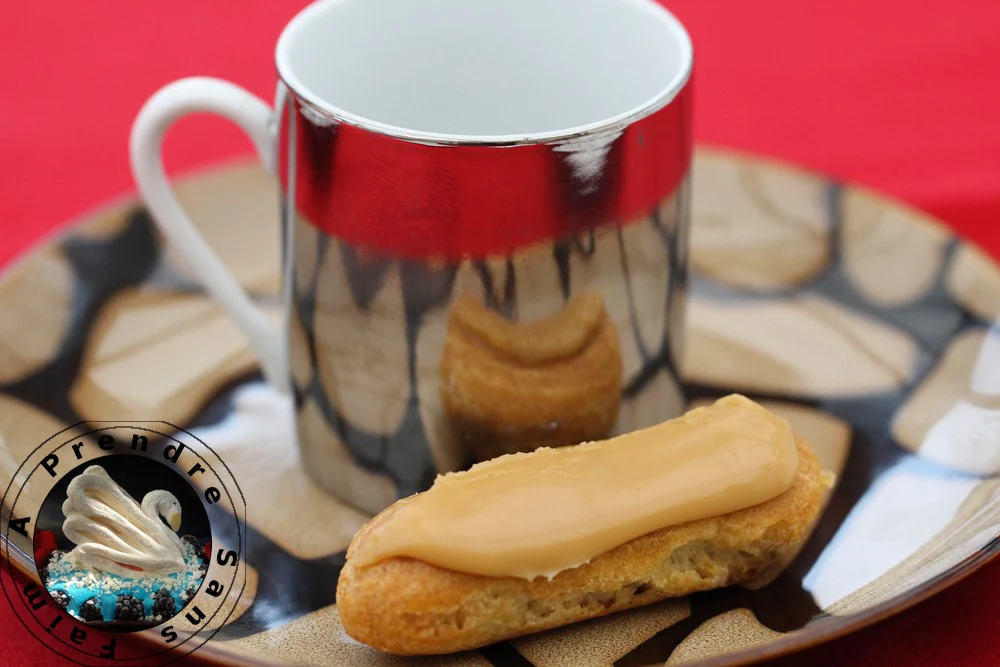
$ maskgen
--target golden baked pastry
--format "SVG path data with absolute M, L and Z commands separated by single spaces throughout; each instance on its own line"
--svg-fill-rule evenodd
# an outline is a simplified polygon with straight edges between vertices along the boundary
M 460 298 L 452 307 L 440 367 L 440 389 L 443 408 L 460 440 L 480 460 L 545 446 L 560 446 L 607 437 L 616 422 L 621 399 L 622 365 L 618 334 L 604 307 L 603 297 L 594 291 L 573 296 L 563 310 L 543 320 L 525 323 L 513 322 L 486 308 L 481 302 L 468 297 Z
M 362 528 L 351 543 L 337 588 L 338 612 L 348 635 L 377 649 L 403 655 L 441 654 L 469 649 L 689 593 L 732 585 L 755 588 L 768 583 L 794 558 L 817 517 L 828 483 L 812 448 L 782 420 L 749 400 L 734 395 L 664 424 L 603 442 L 501 458 L 437 480 L 448 492 L 435 503 L 423 503 L 424 515 L 413 511 L 425 493 L 395 503 Z M 513 516 L 506 522 L 497 521 L 498 484 L 513 484 L 506 507 L 516 507 L 525 489 L 516 486 L 524 478 L 514 467 L 548 459 L 536 470 L 527 470 L 528 484 L 540 498 L 550 494 L 543 481 L 572 490 L 573 481 L 559 480 L 560 475 L 581 476 L 571 454 L 586 464 L 598 449 L 605 464 L 614 453 L 633 454 L 643 447 L 640 468 L 608 474 L 618 488 L 607 493 L 595 485 L 599 471 L 584 472 L 585 484 L 579 492 L 623 501 L 625 510 L 594 518 L 600 532 L 618 530 L 617 517 L 638 527 L 645 521 L 688 515 L 701 517 L 643 533 L 549 577 L 543 571 L 555 561 L 538 562 L 540 551 L 529 548 L 549 539 L 571 559 L 579 555 L 579 541 L 565 540 L 565 515 L 572 515 L 571 537 L 586 537 L 595 546 L 590 526 L 574 527 L 588 511 L 573 508 L 579 503 L 537 507 L 533 516 Z M 680 461 L 668 488 L 655 484 L 657 472 L 638 475 L 665 450 Z M 519 563 L 516 550 L 498 561 L 477 555 L 478 546 L 496 534 L 498 550 L 519 539 L 525 563 Z M 477 527 L 466 548 L 450 525 Z M 694 477 L 675 503 L 676 481 Z M 467 554 L 443 549 L 442 534 Z M 499 569 L 526 576 L 471 574 Z M 482 489 L 486 500 L 477 506 L 469 492 Z M 704 511 L 726 506 L 741 508 L 712 516 Z M 631 473 L 640 478 L 642 487 L 630 488 L 626 481 Z M 700 447 L 709 450 L 704 461 L 693 456 Z M 540 535 L 536 528 L 548 521 L 553 529 Z M 572 499 L 557 488 L 551 499 Z M 627 504 L 633 491 L 641 497 L 641 503 Z M 656 442 L 663 433 L 675 442 Z M 429 554 L 426 559 L 401 554 L 419 553 Z M 428 507 L 445 516 L 426 515 Z

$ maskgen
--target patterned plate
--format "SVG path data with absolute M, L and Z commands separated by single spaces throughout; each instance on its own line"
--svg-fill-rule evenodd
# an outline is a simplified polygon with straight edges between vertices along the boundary
M 742 664 L 794 650 L 852 630 L 907 607 L 971 572 L 1000 551 L 1000 337 L 988 327 L 1000 314 L 1000 268 L 927 216 L 877 196 L 795 169 L 728 153 L 702 150 L 695 161 L 692 294 L 687 315 L 683 394 L 691 405 L 736 390 L 762 401 L 791 421 L 818 449 L 825 466 L 839 473 L 821 520 L 798 558 L 776 582 L 761 591 L 723 590 L 692 596 L 430 662 L 451 665 L 534 665 L 545 667 L 659 663 Z M 104 210 L 18 262 L 0 281 L 0 473 L 4 484 L 32 448 L 67 425 L 85 419 L 156 419 L 187 426 L 221 455 L 248 496 L 247 589 L 229 622 L 197 655 L 229 664 L 271 663 L 401 665 L 429 663 L 381 655 L 345 637 L 338 620 L 333 593 L 343 548 L 367 517 L 323 495 L 298 468 L 290 404 L 262 384 L 252 354 L 232 323 L 193 281 L 181 258 L 163 244 L 145 212 L 133 203 Z M 180 187 L 181 197 L 211 243 L 254 297 L 278 311 L 277 193 L 274 184 L 255 166 L 235 166 L 191 178 Z M 14 553 L 15 564 L 37 580 L 29 556 Z

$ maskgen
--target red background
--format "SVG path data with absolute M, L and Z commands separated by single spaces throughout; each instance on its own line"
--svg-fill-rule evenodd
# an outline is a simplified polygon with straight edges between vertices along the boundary
M 1000 3 L 983 0 L 841 0 L 833 2 L 790 0 L 664 0 L 688 26 L 695 43 L 697 65 L 696 136 L 700 141 L 728 145 L 796 161 L 836 176 L 877 188 L 933 213 L 994 254 L 1000 257 L 1000 57 Z M 271 50 L 282 26 L 306 0 L 140 2 L 133 0 L 69 2 L 6 0 L 0 12 L 0 266 L 55 227 L 133 189 L 127 161 L 128 126 L 144 99 L 163 83 L 186 75 L 213 75 L 231 79 L 268 99 L 275 89 Z M 786 665 L 889 665 L 987 667 L 1000 666 L 1000 563 L 994 563 L 954 588 L 885 623 L 779 664 Z M 197 118 L 183 122 L 167 142 L 167 166 L 175 172 L 250 152 L 249 142 L 221 120 Z M 61 664 L 21 628 L 5 603 L 0 603 L 0 663 L 11 665 Z

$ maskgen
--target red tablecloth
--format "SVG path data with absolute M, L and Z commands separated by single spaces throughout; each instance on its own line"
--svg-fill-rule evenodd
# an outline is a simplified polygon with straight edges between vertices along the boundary
M 840 0 L 836 3 L 788 0 L 664 0 L 689 26 L 695 43 L 698 72 L 696 130 L 698 139 L 783 157 L 885 191 L 933 213 L 998 256 L 1000 246 L 1000 3 L 977 0 Z M 163 83 L 188 74 L 228 77 L 268 99 L 274 92 L 272 48 L 282 26 L 306 0 L 256 2 L 212 0 L 61 2 L 35 0 L 3 3 L 0 24 L 0 265 L 57 226 L 132 188 L 127 161 L 127 128 L 144 99 Z M 876 627 L 782 663 L 790 665 L 882 665 L 988 667 L 1000 666 L 1000 562 L 926 603 Z M 175 172 L 250 151 L 248 141 L 222 120 L 186 120 L 167 142 L 167 165 Z M 8 605 L 0 603 L 0 663 L 11 665 L 60 664 L 13 619 Z

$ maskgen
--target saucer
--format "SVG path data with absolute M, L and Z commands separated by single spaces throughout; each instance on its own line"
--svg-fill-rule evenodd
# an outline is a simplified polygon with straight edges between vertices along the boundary
M 716 590 L 433 660 L 433 664 L 560 667 L 691 663 L 735 666 L 804 648 L 864 626 L 910 606 L 967 575 L 1000 551 L 1000 338 L 989 325 L 1000 316 L 1000 267 L 930 217 L 880 196 L 788 166 L 727 152 L 701 149 L 695 158 L 688 303 L 682 386 L 662 389 L 694 406 L 737 390 L 787 418 L 838 477 L 811 538 L 785 573 L 762 591 Z M 367 516 L 328 497 L 300 470 L 293 434 L 292 404 L 263 384 L 250 348 L 222 310 L 200 288 L 180 256 L 163 242 L 144 209 L 130 201 L 101 211 L 24 256 L 0 277 L 0 472 L 5 488 L 18 464 L 42 441 L 76 421 L 162 420 L 183 426 L 213 447 L 247 495 L 247 586 L 227 621 L 196 656 L 223 664 L 429 664 L 380 654 L 344 635 L 333 598 L 343 551 Z M 249 294 L 277 317 L 280 310 L 278 195 L 274 182 L 257 166 L 234 165 L 183 180 L 178 193 L 200 229 Z M 37 581 L 30 555 L 12 548 L 11 564 Z

